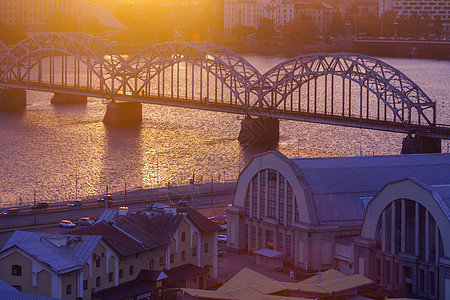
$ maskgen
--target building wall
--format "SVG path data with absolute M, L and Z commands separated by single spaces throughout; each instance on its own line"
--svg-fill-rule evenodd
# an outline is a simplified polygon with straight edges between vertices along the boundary
M 148 269 L 161 270 L 165 269 L 165 262 L 164 247 L 159 247 L 154 249 L 129 256 L 120 258 L 119 262 L 118 271 L 118 278 L 119 284 L 132 280 L 136 279 L 137 276 L 142 269 Z M 162 257 L 162 265 L 160 265 L 160 257 Z M 130 267 L 133 272 L 130 274 Z M 123 276 L 119 276 L 122 272 Z
M 32 284 L 32 261 L 23 255 L 17 252 L 12 252 L 12 253 L 1 259 L 0 277 L 11 285 L 16 287 L 21 287 L 20 290 L 25 293 L 35 293 L 35 288 Z M 21 271 L 21 275 L 12 275 L 12 267 L 15 265 L 20 266 Z
M 72 272 L 66 273 L 60 276 L 61 284 L 61 291 L 62 299 L 68 300 L 72 300 L 77 299 L 77 290 L 78 284 L 77 286 L 78 280 L 77 282 L 78 274 L 78 270 Z
M 446 287 L 444 283 L 446 274 L 450 271 L 449 257 L 448 252 L 450 239 L 447 233 L 450 229 L 448 218 L 444 214 L 429 190 L 410 180 L 406 180 L 386 186 L 369 204 L 361 236 L 355 243 L 355 260 L 358 272 L 385 286 L 388 290 L 401 291 L 402 295 L 433 299 L 445 299 L 445 294 L 450 287 Z
M 338 266 L 334 256 L 334 241 L 336 236 L 360 234 L 360 227 L 347 227 L 343 229 L 336 226 L 315 224 L 311 220 L 311 209 L 307 203 L 308 188 L 298 180 L 299 178 L 292 165 L 272 154 L 258 156 L 249 164 L 239 177 L 232 207 L 228 211 L 228 237 L 227 244 L 232 250 L 251 253 L 258 249 L 267 248 L 284 253 L 284 263 L 305 270 L 314 271 Z

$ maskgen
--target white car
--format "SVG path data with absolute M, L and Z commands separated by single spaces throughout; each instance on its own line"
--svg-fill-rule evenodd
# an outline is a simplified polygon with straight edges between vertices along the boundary
M 226 243 L 227 241 L 227 236 L 225 235 L 218 235 L 217 237 L 217 241 L 220 243 Z
M 69 220 L 61 220 L 63 221 L 59 221 L 61 222 L 59 223 L 61 227 L 68 228 L 74 228 L 75 226 L 75 224 Z

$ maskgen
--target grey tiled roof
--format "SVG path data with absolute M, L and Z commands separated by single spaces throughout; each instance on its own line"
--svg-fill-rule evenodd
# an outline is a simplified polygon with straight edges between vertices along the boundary
M 16 247 L 21 249 L 39 261 L 47 265 L 58 274 L 62 274 L 82 268 L 102 238 L 101 236 L 87 235 L 82 237 L 74 235 L 52 234 L 39 232 L 15 231 L 11 237 L 1 250 L 2 252 L 12 247 Z M 59 246 L 52 242 L 61 239 L 63 245 Z M 68 243 L 63 242 L 67 237 Z
M 154 213 L 141 213 L 139 214 L 135 214 L 117 219 L 113 222 L 113 226 L 127 233 L 147 248 L 151 249 L 169 244 L 174 234 L 186 217 L 187 216 L 184 214 Z
M 72 231 L 73 235 L 74 234 L 97 235 L 102 236 L 107 243 L 121 255 L 125 257 L 145 251 L 146 249 L 142 244 L 131 238 L 125 234 L 121 231 L 113 227 L 107 222 L 103 221 L 104 222 L 97 222 L 96 224 Z
M 318 158 L 306 158 L 290 159 L 297 171 L 299 178 L 302 178 L 310 192 L 310 201 L 314 214 L 312 222 L 322 224 L 332 224 L 361 225 L 364 218 L 365 208 L 362 198 L 372 197 L 388 183 L 408 178 L 416 178 L 427 185 L 446 185 L 450 183 L 450 154 L 446 153 L 439 154 L 396 155 L 382 156 L 342 157 Z M 442 188 L 441 193 L 448 194 L 448 189 Z

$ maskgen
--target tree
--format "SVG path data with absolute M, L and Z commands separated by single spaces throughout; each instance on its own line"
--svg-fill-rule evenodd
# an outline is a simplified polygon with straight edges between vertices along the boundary
M 365 28 L 366 36 L 372 37 L 379 36 L 380 34 L 380 19 L 376 16 L 372 14 L 369 14 L 367 17 L 365 24 Z
M 93 16 L 86 16 L 80 24 L 80 29 L 85 32 L 93 35 L 94 36 L 98 36 L 105 30 L 104 26 L 100 24 L 100 20 L 96 17 L 92 15 Z
M 0 23 L 0 40 L 4 42 L 7 45 L 13 45 L 27 38 L 25 27 L 22 25 L 4 25 Z
M 329 32 L 332 36 L 341 36 L 345 34 L 345 23 L 343 18 L 341 14 L 339 13 L 335 13 L 332 18 L 330 25 Z
M 391 10 L 384 11 L 380 18 L 381 24 L 381 35 L 384 36 L 393 36 L 394 34 L 394 24 L 396 21 L 397 16 L 395 11 Z
M 435 18 L 434 19 L 431 30 L 433 34 L 435 34 L 439 39 L 442 35 L 442 22 L 440 18 L 441 17 L 437 15 L 433 17 Z
M 317 27 L 310 16 L 302 15 L 297 18 L 290 21 L 284 25 L 282 30 L 285 38 L 289 43 L 294 45 L 300 43 L 305 44 L 310 43 L 317 38 Z
M 255 32 L 255 28 L 251 26 L 244 25 L 238 24 L 232 28 L 232 35 L 236 37 L 237 38 L 241 38 L 239 39 L 245 38 L 249 35 Z
M 79 25 L 76 19 L 76 18 L 71 15 L 66 13 L 59 12 L 57 13 L 53 13 L 48 16 L 47 21 L 47 30 L 53 32 L 77 32 L 79 29 Z
M 273 37 L 275 32 L 275 26 L 273 20 L 268 18 L 260 18 L 259 20 L 258 18 L 258 23 L 256 31 L 256 37 L 259 39 L 268 39 Z

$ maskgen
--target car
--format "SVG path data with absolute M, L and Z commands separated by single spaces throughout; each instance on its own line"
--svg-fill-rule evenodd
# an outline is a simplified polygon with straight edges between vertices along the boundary
M 218 235 L 217 237 L 217 241 L 220 243 L 226 243 L 227 241 L 227 236 L 225 235 Z
M 59 224 L 61 227 L 66 228 L 74 228 L 75 226 L 75 224 L 69 220 L 61 220 Z
M 16 215 L 20 212 L 19 208 L 12 208 L 10 209 L 9 209 L 0 213 L 2 214 L 0 215 L 5 216 Z
M 88 217 L 83 217 L 78 220 L 78 225 L 83 226 L 89 226 L 95 223 L 94 220 L 93 220 Z
M 32 206 L 31 208 L 34 209 L 43 209 L 48 207 L 50 205 L 46 202 L 38 202 L 38 203 Z
M 110 201 L 108 200 L 112 200 L 112 196 L 110 195 L 102 195 L 104 196 L 100 196 L 97 200 L 98 201 L 103 202 L 107 200 Z
M 82 205 L 82 201 L 80 200 L 76 200 L 78 201 L 73 201 L 67 204 L 69 207 L 80 206 Z

